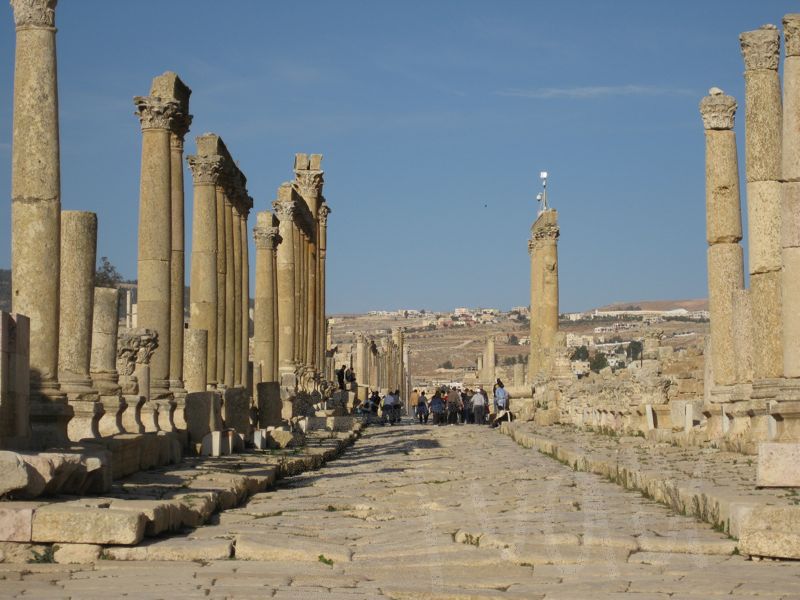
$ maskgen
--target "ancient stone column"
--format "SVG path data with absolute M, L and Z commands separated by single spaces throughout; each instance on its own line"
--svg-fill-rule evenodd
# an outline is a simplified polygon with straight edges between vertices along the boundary
M 115 288 L 95 287 L 94 292 L 91 344 L 90 372 L 93 388 L 97 390 L 102 411 L 98 427 L 100 436 L 109 436 L 124 432 L 123 417 L 127 404 L 121 394 L 121 388 L 116 367 L 119 300 L 119 290 Z
M 216 154 L 209 156 L 190 156 L 188 160 L 193 176 L 194 192 L 191 267 L 190 325 L 192 329 L 207 331 L 206 340 L 208 345 L 206 356 L 207 371 L 206 380 L 211 385 L 217 385 L 217 356 L 218 294 L 217 225 L 217 215 L 216 186 L 222 170 L 222 158 Z
M 16 28 L 16 46 L 14 80 L 12 150 L 12 246 L 11 257 L 13 278 L 12 311 L 30 318 L 31 417 L 34 443 L 44 446 L 66 443 L 66 425 L 72 411 L 58 390 L 59 293 L 60 229 L 60 177 L 55 16 L 56 0 L 15 0 L 11 2 Z
M 492 384 L 495 382 L 496 353 L 494 336 L 489 336 L 486 341 L 483 362 L 484 368 L 483 379 L 485 383 Z
M 96 257 L 97 217 L 96 213 L 76 211 L 63 211 L 61 219 L 61 257 L 60 294 L 59 365 L 58 376 L 62 391 L 68 392 L 70 400 L 79 399 L 88 394 L 92 400 L 97 400 L 97 392 L 93 389 L 89 373 L 91 353 L 91 341 Z
M 187 393 L 200 392 L 206 392 L 208 384 L 207 377 L 208 372 L 207 361 L 207 354 L 210 347 L 208 340 L 208 334 L 206 330 L 190 328 L 185 331 L 184 344 L 185 370 L 185 388 Z
M 327 225 L 328 217 L 331 211 L 327 203 L 322 202 L 318 212 L 319 228 L 319 256 L 318 267 L 319 271 L 318 280 L 318 306 L 319 340 L 319 364 L 324 367 L 325 361 L 325 354 L 328 347 L 327 340 L 328 336 L 326 312 L 326 265 L 327 243 Z M 363 372 L 360 376 L 365 376 Z
M 234 386 L 242 387 L 242 327 L 243 323 L 242 304 L 243 291 L 242 286 L 242 259 L 241 216 L 238 204 L 240 198 L 235 198 L 236 202 L 233 206 L 232 219 L 232 227 L 233 235 L 232 239 L 233 251 L 234 287 L 233 291 L 234 313 L 234 341 L 233 357 L 234 369 Z
M 169 396 L 170 341 L 171 323 L 171 249 L 172 195 L 170 133 L 173 118 L 179 111 L 178 103 L 155 96 L 134 98 L 142 129 L 142 152 L 140 186 L 137 327 L 152 329 L 158 332 L 158 345 L 150 361 L 151 399 L 157 399 Z
M 241 374 L 241 382 L 243 387 L 248 387 L 249 357 L 249 341 L 250 337 L 249 332 L 250 314 L 249 279 L 249 247 L 247 221 L 249 213 L 249 206 L 245 205 L 241 209 L 240 218 L 241 258 L 241 309 L 242 313 L 241 344 L 240 356 L 242 376 Z M 244 201 L 248 200 L 246 195 Z
M 783 119 L 782 148 L 781 229 L 782 265 L 781 278 L 783 375 L 787 378 L 800 378 L 800 14 L 789 14 L 784 17 L 785 57 L 783 68 Z
M 276 298 L 274 258 L 277 247 L 281 240 L 277 227 L 273 223 L 273 215 L 270 211 L 257 212 L 257 224 L 253 231 L 256 249 L 254 316 L 254 343 L 253 360 L 254 366 L 260 366 L 260 380 L 255 383 L 278 381 L 276 365 Z M 254 373 L 259 371 L 255 368 Z
M 302 278 L 304 262 L 302 252 L 304 242 L 302 232 L 295 223 L 293 240 L 294 242 L 294 274 L 295 284 L 294 291 L 295 297 L 293 318 L 295 323 L 294 334 L 294 360 L 297 366 L 303 366 L 302 321 L 300 317 L 303 303 L 302 300 Z
M 217 259 L 217 324 L 216 375 L 215 379 L 218 386 L 223 386 L 225 379 L 226 366 L 225 361 L 225 351 L 227 340 L 227 242 L 226 216 L 227 212 L 224 190 L 219 181 L 216 187 L 216 205 L 217 233 L 216 237 Z
M 547 376 L 550 368 L 550 358 L 555 348 L 555 337 L 558 330 L 558 274 L 557 241 L 559 234 L 557 219 L 557 210 L 549 209 L 540 213 L 532 228 L 532 236 L 529 242 L 529 249 L 531 253 L 531 344 L 529 370 L 529 376 L 531 383 L 539 376 Z
M 225 290 L 225 363 L 224 383 L 226 387 L 233 387 L 235 383 L 235 315 L 236 311 L 235 290 L 237 277 L 234 264 L 234 247 L 233 206 L 226 192 L 225 199 L 225 211 L 224 211 L 226 267 Z
M 774 26 L 767 25 L 757 30 L 741 33 L 740 40 L 745 64 L 746 138 L 746 167 L 750 285 L 752 299 L 754 378 L 754 387 L 773 387 L 773 383 L 762 381 L 778 379 L 783 373 L 781 330 L 781 250 L 780 246 L 781 160 L 781 135 L 782 121 L 781 92 L 778 70 L 780 43 L 778 31 Z
M 366 385 L 367 381 L 366 360 L 366 350 L 364 334 L 359 332 L 356 336 L 355 369 L 356 377 L 359 387 Z
M 274 202 L 273 207 L 279 220 L 279 232 L 282 242 L 278 247 L 276 260 L 277 282 L 278 317 L 278 356 L 279 368 L 281 372 L 294 372 L 296 353 L 296 297 L 295 288 L 296 280 L 295 257 L 295 227 L 293 221 L 297 208 L 296 201 L 291 195 L 291 188 L 284 184 L 279 188 L 278 199 Z
M 715 385 L 728 386 L 738 383 L 734 333 L 734 292 L 744 288 L 743 261 L 743 252 L 739 242 L 742 237 L 741 213 L 737 151 L 735 134 L 733 130 L 735 113 L 737 106 L 734 98 L 723 94 L 718 88 L 713 88 L 700 104 L 705 134 L 706 178 L 706 209 L 709 304 L 711 319 L 711 356 Z

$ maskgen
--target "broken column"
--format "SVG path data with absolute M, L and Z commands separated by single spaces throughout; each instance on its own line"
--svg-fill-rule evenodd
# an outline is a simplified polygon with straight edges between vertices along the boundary
M 127 406 L 122 394 L 116 365 L 119 303 L 119 290 L 115 288 L 95 287 L 94 292 L 91 345 L 90 373 L 93 387 L 97 390 L 103 410 L 99 425 L 100 436 L 108 436 L 123 432 L 122 416 Z
M 30 382 L 31 386 L 30 413 L 34 444 L 42 447 L 65 444 L 67 440 L 67 423 L 73 413 L 57 383 L 59 326 L 60 223 L 60 177 L 55 16 L 56 0 L 15 0 L 11 2 L 16 28 L 12 146 L 12 251 L 12 312 L 30 318 Z
M 782 345 L 779 333 L 781 322 L 781 257 L 780 234 L 781 170 L 781 131 L 782 123 L 781 92 L 778 70 L 780 47 L 779 33 L 773 25 L 766 25 L 758 30 L 741 33 L 740 40 L 745 65 L 746 137 L 746 167 L 750 285 L 752 301 L 753 368 L 754 372 L 753 397 L 773 397 L 777 392 L 777 380 L 783 373 Z
M 488 383 L 490 385 L 494 384 L 495 380 L 496 356 L 494 336 L 489 336 L 486 341 L 483 359 L 483 369 L 482 378 L 484 383 Z
M 716 87 L 699 103 L 705 131 L 706 175 L 706 211 L 709 300 L 709 310 L 711 317 L 711 358 L 715 386 L 731 386 L 739 382 L 734 333 L 734 292 L 744 288 L 743 262 L 743 252 L 739 243 L 742 233 L 738 163 L 735 133 L 733 131 L 736 101 Z
M 0 449 L 27 449 L 31 444 L 31 432 L 29 416 L 30 370 L 29 365 L 29 349 L 30 325 L 29 320 L 26 316 L 6 313 L 0 310 Z
M 98 403 L 99 395 L 93 387 L 89 372 L 90 368 L 97 230 L 97 217 L 95 213 L 76 211 L 62 211 L 61 226 L 59 365 L 58 377 L 61 389 L 66 395 L 75 413 L 68 426 L 68 436 L 73 441 L 100 437 L 98 425 L 102 412 L 102 405 Z
M 222 169 L 222 158 L 218 155 L 196 155 L 187 158 L 193 175 L 194 192 L 191 267 L 190 325 L 192 329 L 207 331 L 207 382 L 211 385 L 217 385 L 217 335 L 218 313 L 217 295 L 218 291 L 217 230 L 217 211 L 216 188 Z
M 207 354 L 210 346 L 208 342 L 208 331 L 201 329 L 188 328 L 184 333 L 185 383 L 186 393 L 205 392 L 208 384 L 207 379 L 208 372 L 207 363 Z
M 275 256 L 277 247 L 281 240 L 273 215 L 269 210 L 257 213 L 257 224 L 253 231 L 256 247 L 254 317 L 254 346 L 253 363 L 258 367 L 255 372 L 260 372 L 260 380 L 254 383 L 278 381 L 277 375 L 276 328 L 277 320 Z
M 533 383 L 538 377 L 546 377 L 549 373 L 551 358 L 555 350 L 555 337 L 558 330 L 558 274 L 557 241 L 560 233 L 557 222 L 557 210 L 547 209 L 540 213 L 531 230 L 531 238 L 529 242 L 529 251 L 531 256 L 531 343 L 529 365 L 529 382 Z

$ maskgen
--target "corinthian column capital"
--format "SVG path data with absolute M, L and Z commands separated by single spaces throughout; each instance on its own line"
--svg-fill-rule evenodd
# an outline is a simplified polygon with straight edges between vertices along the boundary
M 271 250 L 275 250 L 282 241 L 282 238 L 279 234 L 279 229 L 276 227 L 270 227 L 256 226 L 253 230 L 256 247 Z
M 178 102 L 170 100 L 164 100 L 156 96 L 138 96 L 133 98 L 137 109 L 135 114 L 139 117 L 142 130 L 153 129 L 171 129 L 173 121 L 176 116 L 179 112 L 179 106 Z
M 725 95 L 721 89 L 714 87 L 709 90 L 709 95 L 703 98 L 700 103 L 700 110 L 705 130 L 728 130 L 733 129 L 734 125 L 735 114 L 737 107 L 736 99 L 731 96 Z
M 321 225 L 326 227 L 329 214 L 331 213 L 331 208 L 325 203 L 321 203 L 318 214 L 318 218 Z
M 786 56 L 800 56 L 800 14 L 786 14 L 783 19 L 783 26 L 785 46 Z
M 57 4 L 57 0 L 11 0 L 10 3 L 14 13 L 15 24 L 17 28 L 53 28 L 55 24 L 55 9 Z
M 210 155 L 206 156 L 200 155 L 192 155 L 187 158 L 193 177 L 193 183 L 196 185 L 216 185 L 223 171 L 223 160 L 221 156 L 217 155 Z
M 301 170 L 295 170 L 296 187 L 302 196 L 318 198 L 321 193 L 324 181 L 323 171 Z
M 740 43 L 746 71 L 757 70 L 778 70 L 780 51 L 780 38 L 779 33 L 775 25 L 765 25 L 758 29 L 740 34 Z
M 291 223 L 295 218 L 299 210 L 298 200 L 285 198 L 273 202 L 273 209 L 281 222 Z
M 560 234 L 560 230 L 558 226 L 553 224 L 550 224 L 535 228 L 532 234 L 533 240 L 537 241 L 542 240 L 556 240 Z

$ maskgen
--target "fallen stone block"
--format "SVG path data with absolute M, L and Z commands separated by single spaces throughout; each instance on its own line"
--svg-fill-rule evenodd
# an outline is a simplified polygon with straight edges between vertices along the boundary
M 794 559 L 800 559 L 800 506 L 779 507 L 775 506 L 762 506 L 751 511 L 740 526 L 739 535 L 739 548 L 742 553 L 750 555 Z
M 195 444 L 202 443 L 203 438 L 211 432 L 222 429 L 222 420 L 221 409 L 222 399 L 218 392 L 199 392 L 187 394 L 185 405 L 185 417 L 190 443 Z
M 122 511 L 103 508 L 87 508 L 54 504 L 38 508 L 34 514 L 32 528 L 32 540 L 36 542 L 98 544 L 105 545 L 109 544 L 130 545 L 137 544 L 143 539 L 148 518 L 144 514 L 131 511 Z
M 102 549 L 101 545 L 87 544 L 72 544 L 66 543 L 56 545 L 53 557 L 56 563 L 63 564 L 88 564 L 96 562 L 100 557 Z
M 0 451 L 0 497 L 19 490 L 23 490 L 28 486 L 30 477 L 26 464 L 17 453 L 8 451 Z
M 760 443 L 758 447 L 757 478 L 756 484 L 760 487 L 800 487 L 800 443 Z
M 181 507 L 180 502 L 156 500 L 113 500 L 110 505 L 111 510 L 131 511 L 145 515 L 147 521 L 145 535 L 152 537 L 167 531 L 175 531 L 181 528 Z
M 41 503 L 23 502 L 4 502 L 0 504 L 0 541 L 17 542 L 30 542 L 32 538 L 32 523 L 34 511 Z
M 249 436 L 251 424 L 250 423 L 250 396 L 248 392 L 245 388 L 227 388 L 224 393 L 222 410 L 225 427 L 233 429 L 245 436 Z

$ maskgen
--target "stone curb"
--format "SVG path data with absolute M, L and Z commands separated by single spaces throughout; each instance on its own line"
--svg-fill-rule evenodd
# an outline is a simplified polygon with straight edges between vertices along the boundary
M 499 430 L 523 447 L 537 450 L 575 470 L 597 474 L 627 489 L 639 491 L 645 496 L 669 507 L 677 513 L 695 517 L 723 531 L 735 539 L 737 551 L 744 554 L 776 558 L 800 559 L 800 506 L 769 506 L 745 497 L 735 496 L 707 481 L 670 479 L 659 471 L 630 467 L 600 453 L 588 455 L 579 447 L 559 442 L 542 435 L 521 431 L 516 423 L 502 423 Z

